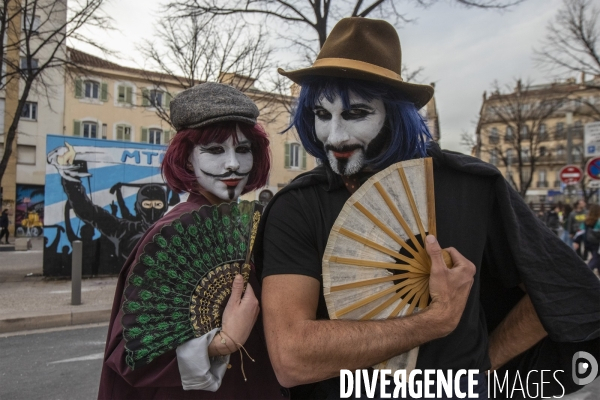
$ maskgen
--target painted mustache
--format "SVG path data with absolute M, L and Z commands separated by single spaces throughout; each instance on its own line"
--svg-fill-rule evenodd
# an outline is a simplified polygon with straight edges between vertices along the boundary
M 235 176 L 242 178 L 248 175 L 249 175 L 250 172 L 244 173 L 240 173 L 236 171 L 229 171 L 223 174 L 211 174 L 203 170 L 201 170 L 201 172 L 210 177 L 221 179 L 222 178 L 236 177 Z
M 347 145 L 340 147 L 336 147 L 332 145 L 326 145 L 325 147 L 325 151 L 327 152 L 331 151 L 337 159 L 338 158 L 348 158 L 354 151 L 358 149 L 362 149 L 364 150 L 363 146 L 362 146 L 358 144 L 353 144 L 355 145 Z

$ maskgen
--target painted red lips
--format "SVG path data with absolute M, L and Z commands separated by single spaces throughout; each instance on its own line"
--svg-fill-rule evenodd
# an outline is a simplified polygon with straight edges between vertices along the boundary
M 332 152 L 335 158 L 340 158 L 345 159 L 350 158 L 355 151 L 356 150 L 352 150 L 352 151 L 341 152 L 337 152 L 333 151 Z
M 221 180 L 226 186 L 231 187 L 235 187 L 238 185 L 241 180 L 242 179 L 228 179 L 224 180 Z

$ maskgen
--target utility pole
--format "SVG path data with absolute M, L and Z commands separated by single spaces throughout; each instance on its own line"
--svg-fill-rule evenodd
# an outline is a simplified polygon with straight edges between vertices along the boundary
M 567 141 L 566 152 L 567 150 L 566 164 L 571 165 L 573 160 L 572 159 L 572 129 L 573 113 L 569 111 L 565 115 L 567 127 L 566 137 Z M 569 202 L 572 203 L 573 185 L 568 185 L 567 188 Z

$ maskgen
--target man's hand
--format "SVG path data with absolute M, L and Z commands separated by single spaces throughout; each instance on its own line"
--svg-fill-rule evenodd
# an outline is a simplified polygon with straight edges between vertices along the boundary
M 450 333 L 455 329 L 459 322 L 463 312 L 473 283 L 476 270 L 474 264 L 461 255 L 456 249 L 452 248 L 444 249 L 451 255 L 453 266 L 450 270 L 444 262 L 442 255 L 442 250 L 437 240 L 432 234 L 426 237 L 426 249 L 432 261 L 429 284 L 430 295 L 432 299 L 431 303 L 428 309 L 430 313 L 434 313 L 436 320 L 440 322 L 441 335 L 444 336 Z

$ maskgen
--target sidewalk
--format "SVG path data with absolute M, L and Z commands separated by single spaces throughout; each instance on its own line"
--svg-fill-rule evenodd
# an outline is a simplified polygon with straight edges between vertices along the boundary
M 81 306 L 71 306 L 71 280 L 51 280 L 42 278 L 43 238 L 32 238 L 33 249 L 28 251 L 5 251 L 0 253 L 0 333 L 59 327 L 83 324 L 108 322 L 112 305 L 117 278 L 94 278 L 82 280 Z

